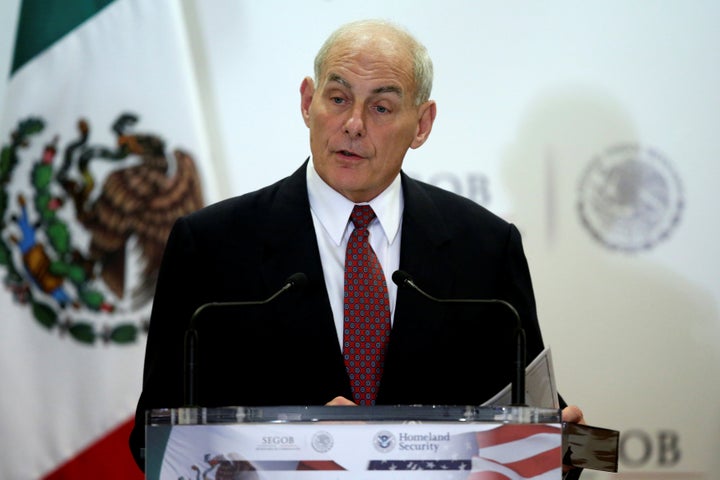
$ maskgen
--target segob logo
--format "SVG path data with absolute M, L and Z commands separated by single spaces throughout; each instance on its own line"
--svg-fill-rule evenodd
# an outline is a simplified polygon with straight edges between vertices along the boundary
M 609 148 L 593 160 L 580 180 L 578 210 L 582 224 L 595 239 L 610 249 L 633 252 L 651 249 L 670 235 L 679 222 L 684 206 L 683 194 L 680 181 L 667 159 L 656 150 L 631 144 L 621 144 Z
M 381 431 L 376 433 L 373 439 L 374 446 L 378 451 L 382 453 L 386 453 L 391 451 L 395 448 L 396 444 L 396 439 L 393 433 L 386 431 Z

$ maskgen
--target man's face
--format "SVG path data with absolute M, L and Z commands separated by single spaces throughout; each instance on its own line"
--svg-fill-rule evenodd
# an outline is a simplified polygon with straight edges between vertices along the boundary
M 382 192 L 394 179 L 400 170 L 407 149 L 421 146 L 429 134 L 435 114 L 435 103 L 429 101 L 418 107 L 414 105 L 415 86 L 411 56 L 386 42 L 370 39 L 358 43 L 342 42 L 335 45 L 328 54 L 317 88 L 309 77 L 304 80 L 301 87 L 303 117 L 310 130 L 310 144 L 315 168 L 322 179 L 335 190 L 356 203 L 369 201 Z

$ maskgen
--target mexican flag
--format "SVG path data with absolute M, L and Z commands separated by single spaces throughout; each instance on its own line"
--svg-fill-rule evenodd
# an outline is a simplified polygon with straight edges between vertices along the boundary
M 176 218 L 214 199 L 213 173 L 208 154 L 185 14 L 179 0 L 22 0 L 12 67 L 0 122 L 0 317 L 2 328 L 0 342 L 0 479 L 142 478 L 129 453 L 127 441 L 136 402 L 140 392 L 146 330 L 158 266 L 170 226 Z

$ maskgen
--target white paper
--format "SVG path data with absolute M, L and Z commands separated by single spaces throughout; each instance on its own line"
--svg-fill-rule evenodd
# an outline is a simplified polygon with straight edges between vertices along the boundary
M 555 379 L 550 347 L 546 347 L 526 368 L 525 393 L 525 403 L 529 406 L 559 409 L 559 402 Z M 490 399 L 483 404 L 483 406 L 496 405 L 511 405 L 511 384 L 509 384 Z

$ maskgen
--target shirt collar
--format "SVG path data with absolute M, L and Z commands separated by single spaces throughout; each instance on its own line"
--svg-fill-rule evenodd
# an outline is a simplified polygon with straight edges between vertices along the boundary
M 329 236 L 337 246 L 341 245 L 349 225 L 349 219 L 355 204 L 325 183 L 316 171 L 313 162 L 308 162 L 306 175 L 310 207 L 313 212 Z M 379 195 L 367 203 L 372 207 L 379 222 L 388 244 L 392 245 L 398 237 L 404 204 L 402 192 L 401 178 L 398 174 L 391 184 Z

